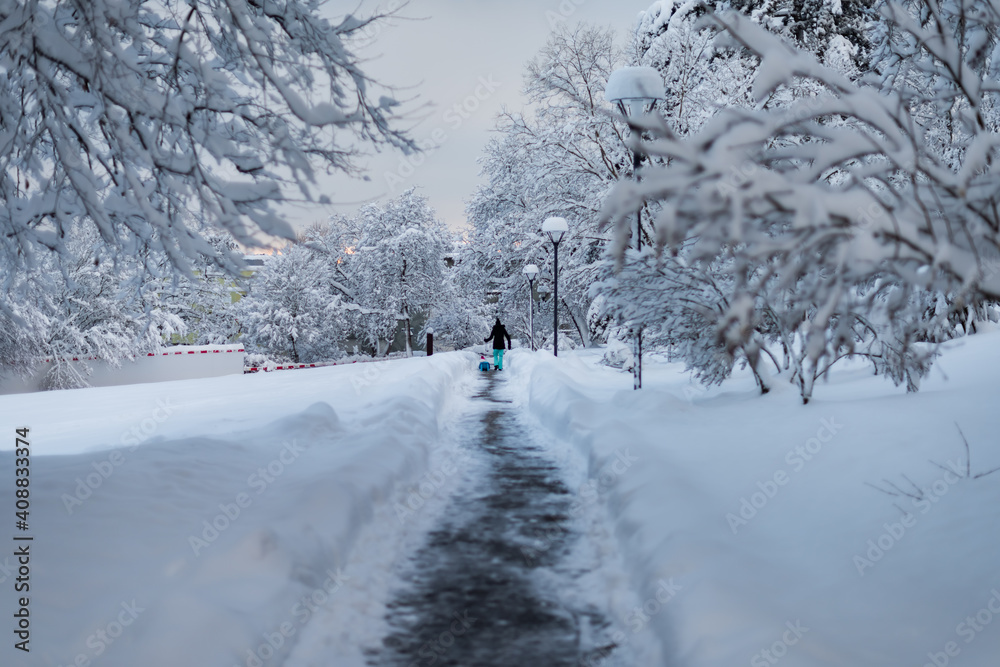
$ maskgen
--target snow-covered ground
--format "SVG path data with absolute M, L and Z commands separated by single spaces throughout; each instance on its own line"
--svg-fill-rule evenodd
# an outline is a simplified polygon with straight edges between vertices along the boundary
M 801 666 L 868 665 L 993 666 L 1000 655 L 1000 534 L 1000 473 L 975 479 L 966 478 L 967 457 L 956 423 L 970 442 L 972 476 L 1000 467 L 995 411 L 1000 403 L 1000 333 L 965 338 L 949 346 L 919 394 L 907 395 L 864 367 L 844 368 L 818 388 L 813 402 L 803 407 L 793 387 L 784 384 L 762 398 L 748 375 L 709 391 L 690 383 L 678 364 L 646 363 L 643 392 L 631 391 L 631 377 L 598 365 L 600 351 L 582 351 L 559 357 L 512 353 L 510 367 L 530 387 L 527 402 L 536 418 L 578 446 L 591 462 L 591 484 L 604 496 L 640 597 L 648 598 L 648 609 L 635 615 L 635 632 L 656 632 L 675 664 L 694 667 L 748 664 Z M 672 580 L 677 594 L 664 606 L 654 601 L 657 587 Z M 608 467 L 626 459 L 634 463 L 619 475 Z
M 580 508 L 607 515 L 613 533 L 593 530 L 599 551 L 620 555 L 630 578 L 611 605 L 621 641 L 685 667 L 736 665 L 994 665 L 1000 652 L 1000 570 L 997 565 L 1000 473 L 966 480 L 966 453 L 956 422 L 970 442 L 972 475 L 1000 467 L 993 410 L 1000 397 L 1000 333 L 966 338 L 950 346 L 920 393 L 910 396 L 858 365 L 835 372 L 807 407 L 789 385 L 761 398 L 748 376 L 707 391 L 691 383 L 679 365 L 649 359 L 642 393 L 631 392 L 631 376 L 599 365 L 600 351 L 565 352 L 558 358 L 515 350 L 506 358 L 506 395 L 549 436 L 553 459 L 563 462 Z M 32 653 L 27 656 L 2 643 L 2 665 L 141 665 L 268 666 L 363 665 L 362 649 L 378 639 L 394 561 L 413 549 L 456 487 L 463 463 L 455 458 L 453 428 L 477 380 L 474 355 L 459 352 L 409 360 L 277 373 L 0 397 L 3 432 L 29 425 L 32 438 Z M 11 619 L 13 555 L 0 555 L 0 613 Z M 2 441 L 3 471 L 11 471 L 13 437 Z
M 4 441 L 3 470 L 11 471 L 14 427 L 29 426 L 32 445 L 32 651 L 25 655 L 4 640 L 0 664 L 50 667 L 58 665 L 276 665 L 295 648 L 310 621 L 324 605 L 346 609 L 344 651 L 354 651 L 372 624 L 350 627 L 350 618 L 377 619 L 379 579 L 350 559 L 360 539 L 374 544 L 391 563 L 402 526 L 393 509 L 418 493 L 416 506 L 446 493 L 449 476 L 432 474 L 452 411 L 461 409 L 474 357 L 461 353 L 418 359 L 278 373 L 0 397 L 3 426 L 11 436 Z M 4 618 L 12 619 L 14 558 L 6 548 L 0 559 Z

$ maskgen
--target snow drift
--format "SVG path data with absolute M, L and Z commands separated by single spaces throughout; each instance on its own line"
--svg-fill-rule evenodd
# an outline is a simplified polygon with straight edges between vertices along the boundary
M 351 579 L 343 569 L 362 530 L 425 472 L 440 437 L 439 426 L 453 403 L 454 385 L 473 363 L 469 354 L 451 353 L 424 359 L 319 369 L 292 374 L 241 376 L 124 387 L 60 391 L 57 414 L 49 418 L 78 436 L 47 426 L 44 416 L 55 405 L 50 394 L 3 397 L 4 423 L 17 416 L 32 428 L 34 454 L 32 480 L 34 548 L 32 597 L 33 633 L 30 655 L 3 647 L 3 664 L 20 666 L 161 664 L 244 665 L 277 664 L 292 651 L 310 619 Z M 115 435 L 119 427 L 99 428 L 100 417 L 118 412 L 134 423 L 155 422 L 155 432 L 126 446 Z M 148 410 L 157 395 L 162 407 Z M 0 560 L 6 575 L 12 562 Z M 12 451 L 0 454 L 10 464 Z
M 1000 475 L 969 478 L 1000 466 L 991 415 L 1000 390 L 990 371 L 1000 360 L 1000 335 L 969 337 L 950 347 L 920 393 L 907 395 L 858 366 L 837 372 L 813 405 L 800 406 L 793 387 L 784 384 L 760 398 L 749 374 L 711 391 L 691 383 L 679 364 L 647 363 L 644 390 L 631 392 L 631 375 L 599 366 L 600 351 L 581 351 L 558 357 L 513 353 L 509 367 L 529 391 L 528 406 L 541 423 L 575 445 L 590 460 L 590 474 L 607 506 L 633 575 L 635 591 L 655 591 L 659 582 L 673 580 L 680 590 L 666 605 L 651 608 L 639 630 L 654 632 L 675 663 L 693 667 L 740 664 L 813 666 L 890 664 L 943 665 L 961 655 L 962 665 L 992 665 L 1000 651 L 1000 632 L 990 625 L 1000 608 L 1000 588 L 995 565 L 997 522 L 1000 516 Z M 601 475 L 622 454 L 636 463 L 620 476 Z M 969 463 L 957 423 L 969 442 Z

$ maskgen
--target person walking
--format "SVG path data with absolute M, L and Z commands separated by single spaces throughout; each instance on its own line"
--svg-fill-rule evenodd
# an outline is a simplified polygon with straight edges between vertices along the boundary
M 498 317 L 497 318 L 489 337 L 483 340 L 486 342 L 493 340 L 494 355 L 494 364 L 497 371 L 502 370 L 503 357 L 505 348 L 504 339 L 506 339 L 506 348 L 510 350 L 511 344 L 510 336 Z

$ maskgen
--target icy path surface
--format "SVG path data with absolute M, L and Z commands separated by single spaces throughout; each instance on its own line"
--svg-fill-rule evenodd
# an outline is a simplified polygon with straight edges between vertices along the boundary
M 389 629 L 380 646 L 368 650 L 370 666 L 416 665 L 631 665 L 629 658 L 610 638 L 614 630 L 596 575 L 602 566 L 597 550 L 585 537 L 587 519 L 570 510 L 574 499 L 561 471 L 501 393 L 506 380 L 493 372 L 483 377 L 472 411 L 464 418 L 465 447 L 470 461 L 464 485 L 456 492 L 423 546 L 397 566 L 401 582 L 387 606 L 386 621 Z

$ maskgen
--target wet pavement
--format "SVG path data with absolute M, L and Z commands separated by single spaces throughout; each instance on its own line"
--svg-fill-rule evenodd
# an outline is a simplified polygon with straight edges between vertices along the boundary
M 467 482 L 452 498 L 439 523 L 422 546 L 401 569 L 402 584 L 388 607 L 387 620 L 390 630 L 381 647 L 369 651 L 369 664 L 375 666 L 566 666 L 619 664 L 606 615 L 572 591 L 584 574 L 572 556 L 581 539 L 576 521 L 570 516 L 573 499 L 556 466 L 533 440 L 507 402 L 497 397 L 505 379 L 494 371 L 482 377 L 474 411 L 466 418 L 467 450 L 473 463 Z

